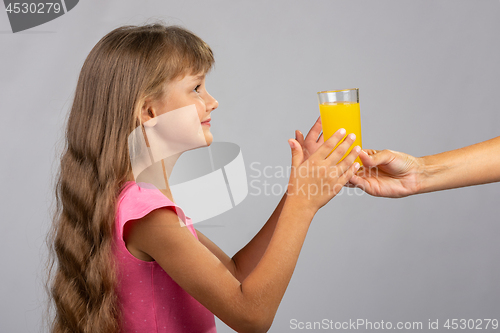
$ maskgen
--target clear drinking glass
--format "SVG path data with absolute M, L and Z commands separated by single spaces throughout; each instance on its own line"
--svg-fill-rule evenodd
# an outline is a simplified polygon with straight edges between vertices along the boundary
M 352 88 L 354 89 L 349 89 L 333 91 L 326 91 L 318 92 L 318 99 L 324 139 L 325 141 L 338 130 L 341 128 L 346 128 L 346 136 L 351 133 L 356 134 L 356 139 L 352 147 L 358 145 L 362 147 L 359 96 L 359 88 Z M 341 158 L 343 159 L 352 149 L 351 147 L 346 154 Z M 355 160 L 362 165 L 359 157 Z

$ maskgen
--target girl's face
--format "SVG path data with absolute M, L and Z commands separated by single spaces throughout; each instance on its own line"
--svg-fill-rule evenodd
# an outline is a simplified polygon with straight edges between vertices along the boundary
M 205 85 L 205 74 L 200 74 L 198 75 L 186 75 L 173 80 L 167 85 L 166 90 L 167 91 L 163 99 L 159 101 L 153 102 L 151 104 L 157 116 L 176 109 L 194 104 L 196 107 L 200 122 L 208 145 L 212 144 L 213 138 L 212 134 L 210 131 L 210 123 L 203 123 L 211 119 L 210 113 L 218 107 L 218 103 L 207 91 Z

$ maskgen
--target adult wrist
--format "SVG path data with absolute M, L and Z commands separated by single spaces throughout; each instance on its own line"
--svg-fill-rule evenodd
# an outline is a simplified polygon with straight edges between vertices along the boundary
M 439 180 L 442 179 L 442 173 L 447 168 L 443 165 L 439 164 L 435 156 L 434 155 L 430 155 L 417 158 L 418 162 L 419 168 L 417 175 L 417 190 L 415 194 L 419 194 L 424 193 L 435 191 L 440 189 L 440 184 Z

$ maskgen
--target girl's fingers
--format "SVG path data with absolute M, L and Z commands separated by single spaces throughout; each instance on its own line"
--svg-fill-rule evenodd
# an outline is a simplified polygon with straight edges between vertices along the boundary
M 304 142 L 306 141 L 311 141 L 313 137 L 316 143 L 318 140 L 318 136 L 322 129 L 321 120 L 321 116 L 319 116 L 315 123 L 311 128 L 308 133 L 306 137 L 304 137 L 303 133 L 299 130 L 295 130 L 296 139 L 302 144 L 306 143 Z
M 296 139 L 303 147 L 305 146 L 305 142 L 303 134 L 298 130 L 295 131 Z
M 321 120 L 321 116 L 319 116 L 317 120 L 313 126 L 311 128 L 307 136 L 306 135 L 306 140 L 312 140 L 314 137 L 315 143 L 317 140 L 318 136 L 322 129 Z
M 318 143 L 324 143 L 324 137 L 322 132 L 321 134 L 317 140 L 315 141 Z
M 324 160 L 334 149 L 339 142 L 343 139 L 346 133 L 345 129 L 341 128 L 336 132 L 327 140 L 322 144 L 312 156 L 320 160 Z
M 351 180 L 353 176 L 357 171 L 360 167 L 359 163 L 357 162 L 353 164 L 352 164 L 348 170 L 339 178 L 338 183 L 342 185 L 344 185 L 349 181 Z
M 351 133 L 344 140 L 326 159 L 331 161 L 333 163 L 337 164 L 345 154 L 354 142 L 356 138 L 355 134 Z M 360 152 L 355 152 L 356 156 Z
M 342 161 L 337 164 L 338 168 L 339 166 L 341 170 L 346 170 L 352 165 L 354 161 L 358 156 L 361 150 L 361 149 L 358 145 L 351 150 L 351 151 Z

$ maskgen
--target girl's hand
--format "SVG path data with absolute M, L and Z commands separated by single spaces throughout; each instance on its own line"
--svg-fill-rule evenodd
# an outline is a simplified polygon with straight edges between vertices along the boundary
M 355 147 L 339 164 L 340 160 L 354 142 L 355 138 L 354 134 L 348 135 L 344 141 L 334 150 L 335 146 L 342 140 L 346 133 L 345 129 L 340 129 L 311 154 L 307 160 L 304 160 L 304 153 L 300 144 L 295 139 L 290 139 L 289 142 L 292 149 L 292 168 L 287 190 L 287 200 L 293 200 L 295 204 L 301 206 L 305 209 L 310 209 L 314 214 L 337 194 L 359 168 L 359 163 L 352 164 L 359 154 L 360 146 Z
M 324 143 L 323 133 L 322 132 L 318 139 L 318 136 L 322 129 L 321 120 L 320 116 L 310 130 L 305 139 L 301 131 L 297 130 L 295 132 L 295 138 L 299 143 L 302 149 L 304 158 L 302 162 L 308 159 L 311 155 L 315 153 L 320 146 Z
M 356 175 L 353 176 L 347 186 L 352 187 L 359 187 L 367 193 L 374 196 L 397 198 L 406 196 L 417 193 L 420 187 L 420 178 L 423 162 L 419 159 L 407 154 L 390 150 L 377 151 L 375 150 L 362 150 L 359 155 L 363 165 Z

